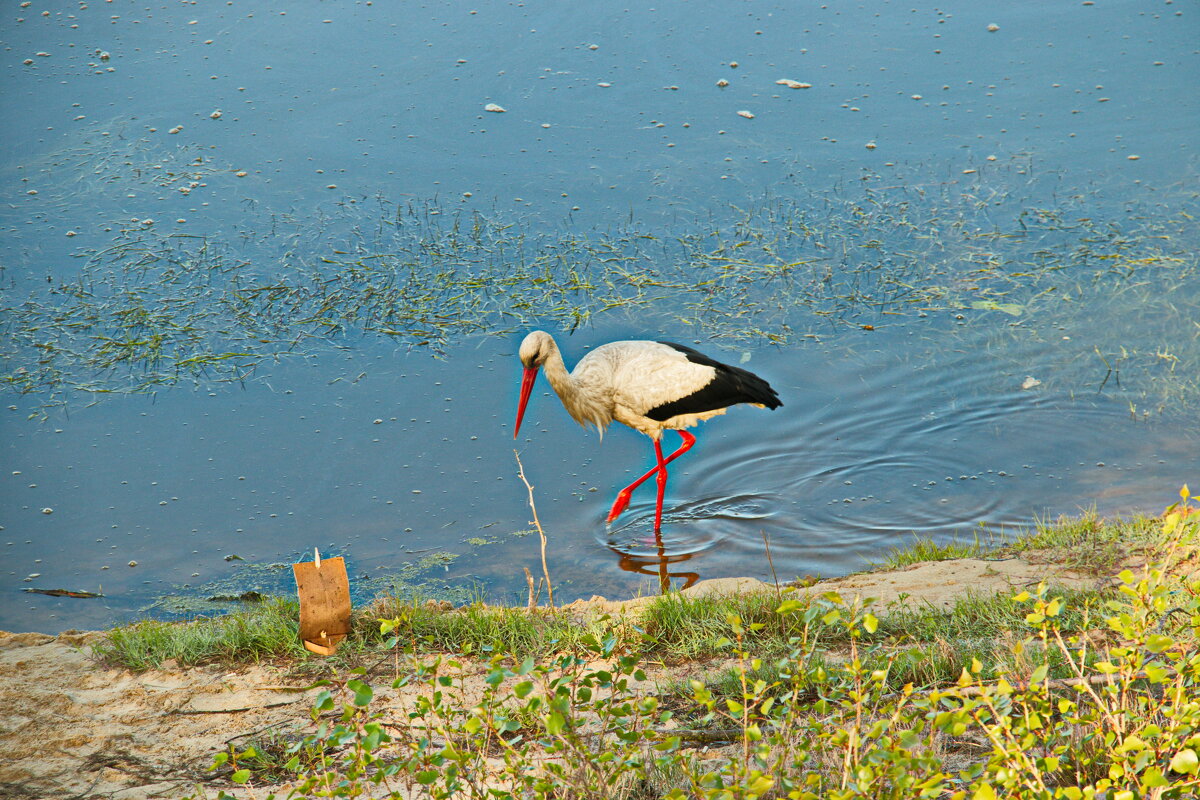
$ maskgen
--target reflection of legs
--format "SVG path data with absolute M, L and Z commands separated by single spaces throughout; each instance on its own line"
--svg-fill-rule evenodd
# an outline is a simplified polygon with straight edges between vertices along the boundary
M 670 589 L 671 579 L 681 579 L 683 589 L 689 588 L 699 581 L 700 576 L 698 572 L 670 571 L 671 567 L 691 559 L 694 553 L 685 553 L 674 556 L 667 556 L 660 539 L 656 537 L 657 555 L 647 556 L 632 555 L 610 547 L 619 557 L 618 565 L 620 569 L 637 574 L 658 577 L 660 589 L 664 594 Z
M 645 481 L 653 475 L 659 474 L 659 501 L 657 507 L 655 531 L 658 531 L 661 517 L 662 499 L 665 492 L 665 484 L 667 476 L 666 465 L 688 451 L 696 442 L 695 436 L 684 430 L 678 430 L 682 440 L 680 447 L 669 456 L 664 459 L 662 455 L 660 442 L 656 440 L 655 445 L 658 464 L 651 470 L 631 484 L 620 491 L 607 518 L 607 522 L 613 522 L 628 506 L 632 492 Z

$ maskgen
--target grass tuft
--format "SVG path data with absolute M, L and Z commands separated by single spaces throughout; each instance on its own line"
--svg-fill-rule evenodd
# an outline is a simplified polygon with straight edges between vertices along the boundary
M 929 537 L 916 536 L 911 544 L 891 549 L 877 566 L 886 570 L 898 569 L 918 563 L 949 560 L 961 558 L 976 558 L 987 553 L 991 549 L 981 544 L 977 535 L 973 542 L 954 541 L 940 545 Z
M 200 618 L 186 623 L 171 623 L 153 620 L 147 620 L 110 630 L 104 640 L 93 647 L 95 655 L 106 663 L 139 671 L 160 667 L 165 661 L 173 660 L 182 665 L 194 665 L 211 662 L 244 663 L 285 656 L 304 657 L 305 651 L 299 642 L 298 601 L 290 598 L 269 598 L 249 608 L 216 618 Z
M 1044 562 L 1058 563 L 1065 568 L 1097 576 L 1112 574 L 1123 561 L 1133 558 L 1148 559 L 1161 554 L 1162 544 L 1159 532 L 1160 520 L 1142 515 L 1127 520 L 1099 518 L 1093 508 L 1078 517 L 1061 517 L 1055 521 L 1039 520 L 1033 531 L 1019 538 L 1006 548 L 1013 553 L 1030 556 Z

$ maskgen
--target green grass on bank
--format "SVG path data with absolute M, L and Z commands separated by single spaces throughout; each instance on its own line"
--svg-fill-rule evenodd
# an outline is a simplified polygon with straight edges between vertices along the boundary
M 1107 574 L 1126 557 L 1135 554 L 1149 555 L 1154 546 L 1161 538 L 1157 519 L 1140 515 L 1127 520 L 1106 520 L 1099 517 L 1093 509 L 1075 517 L 1062 516 L 1055 520 L 1039 520 L 1032 529 L 1009 541 L 1003 532 L 981 528 L 971 540 L 957 540 L 940 544 L 928 537 L 916 536 L 910 543 L 891 549 L 877 566 L 884 570 L 898 569 L 918 563 L 963 558 L 1001 558 L 1033 553 L 1038 560 L 1059 564 L 1064 568 L 1093 575 Z
M 929 537 L 916 536 L 911 543 L 893 548 L 886 554 L 878 566 L 886 570 L 898 569 L 918 563 L 949 560 L 960 558 L 975 558 L 986 554 L 995 548 L 981 544 L 978 537 L 969 542 L 955 540 L 947 543 L 939 544 Z
M 731 635 L 731 615 L 754 627 L 753 646 L 762 656 L 785 654 L 798 634 L 818 637 L 823 647 L 836 648 L 846 645 L 846 633 L 835 624 L 808 621 L 777 613 L 783 594 L 770 593 L 719 598 L 670 595 L 652 600 L 636 625 L 563 610 L 506 608 L 473 603 L 450 611 L 435 603 L 383 598 L 355 613 L 352 630 L 332 664 L 358 663 L 388 651 L 384 646 L 396 636 L 400 647 L 419 653 L 463 653 L 485 658 L 499 653 L 517 661 L 579 651 L 588 638 L 618 637 L 624 649 L 664 661 L 699 660 L 719 656 Z M 115 628 L 94 650 L 105 663 L 137 670 L 155 668 L 170 660 L 182 666 L 206 663 L 236 664 L 279 658 L 314 664 L 330 663 L 309 655 L 298 642 L 298 603 L 292 598 L 271 598 L 229 615 L 177 623 L 149 620 Z M 909 549 L 893 551 L 885 563 L 895 568 L 922 560 L 1018 554 L 1097 574 L 1129 554 L 1152 552 L 1161 533 L 1152 519 L 1104 520 L 1090 514 L 1045 524 L 1004 546 L 987 550 L 978 539 L 967 545 L 937 546 L 919 537 Z M 1023 614 L 1008 597 L 967 594 L 946 611 L 913 604 L 876 611 L 881 623 L 867 638 L 903 648 L 920 643 L 942 650 L 955 648 L 949 643 L 1000 638 L 1022 622 Z M 1085 624 L 1087 614 L 1109 596 L 1105 590 L 1061 591 L 1071 611 L 1059 621 L 1072 631 Z M 395 630 L 385 636 L 380 629 L 380 619 L 396 620 Z

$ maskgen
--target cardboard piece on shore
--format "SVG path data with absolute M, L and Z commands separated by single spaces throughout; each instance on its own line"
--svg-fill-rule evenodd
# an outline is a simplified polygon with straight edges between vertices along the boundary
M 297 563 L 293 567 L 300 603 L 300 637 L 306 649 L 320 655 L 332 655 L 340 642 L 350 631 L 351 604 L 348 579 L 344 559 L 340 557 L 322 559 L 316 551 L 314 561 Z

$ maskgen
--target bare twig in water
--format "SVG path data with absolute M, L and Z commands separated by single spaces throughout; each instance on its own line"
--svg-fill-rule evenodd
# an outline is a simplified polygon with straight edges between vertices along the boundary
M 537 514 L 533 492 L 533 488 L 525 476 L 518 452 L 514 450 L 514 455 L 518 464 L 518 475 L 527 488 L 529 496 L 529 502 L 533 517 L 532 521 L 539 534 L 541 545 L 541 555 L 543 570 L 547 587 L 549 607 L 554 608 L 553 590 L 546 558 L 546 547 L 547 543 L 546 536 Z

